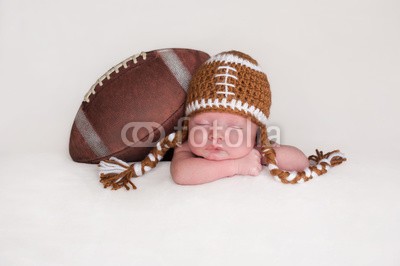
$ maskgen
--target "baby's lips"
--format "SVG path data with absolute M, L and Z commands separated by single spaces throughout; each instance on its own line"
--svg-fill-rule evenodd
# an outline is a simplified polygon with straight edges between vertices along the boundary
M 204 149 L 209 150 L 222 150 L 222 146 L 220 145 L 209 145 Z

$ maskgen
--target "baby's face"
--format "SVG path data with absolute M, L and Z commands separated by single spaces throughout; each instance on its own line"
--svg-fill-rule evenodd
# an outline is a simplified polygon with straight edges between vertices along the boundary
M 228 113 L 206 112 L 193 116 L 189 121 L 189 133 L 188 144 L 191 150 L 195 155 L 203 157 L 210 160 L 217 160 L 234 159 L 242 157 L 246 155 L 254 148 L 258 126 L 250 120 L 238 115 Z

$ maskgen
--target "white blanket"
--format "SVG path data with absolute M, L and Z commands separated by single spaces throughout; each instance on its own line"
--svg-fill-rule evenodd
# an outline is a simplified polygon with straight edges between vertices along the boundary
M 3 156 L 1 160 L 0 211 L 0 265 L 303 265 L 317 261 L 324 265 L 390 265 L 399 260 L 400 235 L 398 227 L 400 220 L 400 179 L 395 170 L 396 159 L 381 158 L 377 161 L 368 161 L 367 157 L 353 153 L 347 163 L 331 169 L 328 174 L 299 185 L 284 185 L 273 180 L 265 168 L 260 177 L 238 176 L 198 186 L 178 186 L 172 181 L 169 171 L 170 162 L 163 162 L 149 174 L 134 180 L 139 189 L 127 191 L 123 189 L 116 191 L 103 189 L 97 178 L 97 166 L 71 162 L 67 154 L 47 153 Z

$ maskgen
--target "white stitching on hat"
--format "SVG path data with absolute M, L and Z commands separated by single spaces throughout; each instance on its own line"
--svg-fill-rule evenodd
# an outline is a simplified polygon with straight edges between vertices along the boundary
M 221 62 L 230 63 L 234 63 L 238 64 L 243 65 L 257 71 L 262 72 L 262 70 L 259 66 L 254 64 L 249 61 L 238 56 L 233 54 L 225 53 L 227 54 L 219 54 L 207 60 L 206 63 L 210 63 L 218 61 Z
M 244 111 L 245 113 L 249 113 L 261 123 L 264 125 L 267 125 L 268 119 L 266 115 L 259 109 L 254 106 L 248 106 L 248 102 L 243 104 L 240 100 L 233 99 L 227 103 L 226 99 L 222 99 L 221 102 L 218 98 L 213 101 L 210 99 L 204 100 L 206 99 L 201 99 L 200 102 L 196 100 L 187 105 L 186 110 L 186 116 L 189 116 L 192 112 L 209 107 L 225 108 L 229 107 L 230 109 L 235 110 L 236 109 L 240 111 Z
M 238 80 L 237 76 L 233 75 L 234 74 L 229 74 L 230 69 L 231 70 L 235 72 L 237 72 L 238 71 L 234 68 L 229 66 L 219 66 L 217 69 L 217 70 L 224 69 L 226 70 L 226 72 L 222 74 L 218 74 L 214 75 L 214 77 L 218 77 L 222 76 L 226 78 L 225 79 L 224 82 L 216 82 L 215 85 L 220 86 L 224 86 L 224 91 L 218 91 L 215 93 L 219 94 L 223 94 L 225 95 L 225 99 L 228 95 L 234 95 L 236 94 L 230 91 L 229 92 L 229 87 L 231 87 L 235 88 L 235 85 L 231 83 L 228 82 L 228 78 L 230 78 L 230 77 L 235 79 Z

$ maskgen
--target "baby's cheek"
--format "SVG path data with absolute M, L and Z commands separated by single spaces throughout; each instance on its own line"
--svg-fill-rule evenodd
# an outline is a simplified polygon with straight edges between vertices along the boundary
M 206 134 L 201 130 L 191 130 L 193 131 L 189 131 L 189 140 L 188 140 L 191 145 L 195 147 L 200 147 L 205 146 L 207 141 Z
M 232 147 L 254 147 L 255 137 L 254 135 L 254 140 L 251 138 L 253 138 L 251 134 L 248 134 L 248 132 L 245 132 L 241 130 L 230 130 L 232 131 L 227 131 L 226 140 L 227 145 L 229 145 Z
M 237 147 L 242 145 L 243 139 L 243 133 L 235 129 L 231 130 L 228 129 L 225 133 L 225 141 L 228 146 Z

